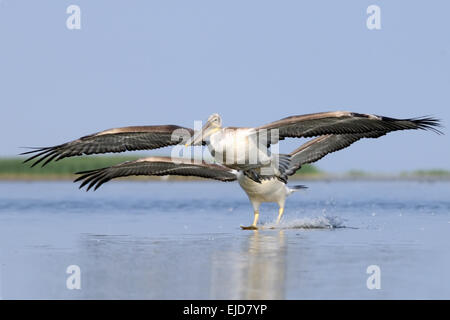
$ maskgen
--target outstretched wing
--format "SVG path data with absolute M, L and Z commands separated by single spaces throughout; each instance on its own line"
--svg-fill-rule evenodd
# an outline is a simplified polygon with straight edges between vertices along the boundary
M 329 154 L 343 149 L 348 147 L 355 142 L 363 138 L 377 138 L 387 134 L 382 132 L 377 133 L 366 134 L 353 134 L 331 135 L 326 135 L 318 137 L 304 144 L 289 154 L 291 157 L 291 161 L 288 169 L 284 173 L 285 176 L 289 176 L 295 174 L 300 169 L 302 165 L 312 163 L 317 161 Z
M 95 186 L 94 191 L 103 184 L 115 178 L 129 176 L 162 176 L 169 175 L 192 176 L 207 178 L 223 181 L 233 181 L 237 179 L 235 171 L 218 164 L 209 164 L 204 162 L 198 163 L 192 160 L 179 158 L 177 159 L 172 159 L 168 157 L 150 157 L 134 161 L 130 161 L 109 167 L 81 172 L 76 173 L 82 175 L 73 182 L 82 181 L 80 188 L 88 184 L 87 191 Z
M 85 136 L 73 141 L 51 147 L 38 148 L 21 154 L 31 154 L 31 156 L 23 162 L 27 162 L 36 159 L 32 166 L 33 167 L 44 160 L 42 167 L 53 160 L 57 161 L 68 157 L 94 154 L 109 153 L 115 153 L 127 151 L 144 150 L 154 149 L 178 144 L 183 142 L 189 138 L 193 134 L 193 130 L 188 128 L 172 125 L 164 125 L 160 126 L 136 126 L 111 129 Z
M 277 140 L 274 136 L 273 130 L 278 130 L 278 134 L 279 140 L 289 137 L 313 137 L 331 134 L 360 134 L 369 137 L 374 133 L 379 132 L 387 133 L 393 131 L 414 129 L 412 130 L 430 130 L 440 134 L 443 133 L 437 129 L 441 126 L 438 119 L 427 117 L 408 119 L 397 119 L 375 115 L 355 113 L 344 111 L 337 111 L 335 112 L 327 112 L 288 117 L 256 128 L 256 131 L 261 134 L 267 131 L 269 132 L 271 142 L 276 144 Z

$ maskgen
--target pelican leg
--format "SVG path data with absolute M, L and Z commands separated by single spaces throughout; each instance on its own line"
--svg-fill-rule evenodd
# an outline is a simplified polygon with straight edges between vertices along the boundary
M 259 228 L 256 226 L 259 218 L 259 210 L 255 210 L 254 213 L 254 220 L 251 226 L 242 226 L 240 227 L 244 230 L 256 230 Z
M 284 211 L 284 207 L 280 207 L 279 209 L 279 213 L 277 219 L 276 224 L 279 224 L 283 215 Z

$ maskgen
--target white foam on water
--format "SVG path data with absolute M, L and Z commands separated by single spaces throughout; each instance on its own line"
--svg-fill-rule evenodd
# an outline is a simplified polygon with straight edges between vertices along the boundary
M 344 220 L 339 217 L 335 216 L 320 216 L 318 217 L 308 217 L 286 220 L 282 221 L 277 225 L 274 221 L 263 225 L 265 228 L 288 229 L 324 229 L 345 228 Z

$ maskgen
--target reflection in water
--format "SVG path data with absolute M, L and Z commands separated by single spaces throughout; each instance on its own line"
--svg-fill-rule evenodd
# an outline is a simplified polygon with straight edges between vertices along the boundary
M 240 250 L 234 250 L 222 252 L 216 252 L 212 257 L 212 263 L 211 298 L 236 299 L 285 299 L 286 248 L 285 232 L 281 230 L 275 233 L 268 233 L 256 231 L 249 237 Z
M 251 233 L 238 236 L 236 241 L 229 235 L 212 238 L 206 235 L 201 237 L 182 236 L 181 238 L 141 238 L 113 235 L 85 235 L 80 243 L 82 255 L 77 259 L 83 272 L 83 289 L 80 293 L 83 298 L 109 299 L 113 298 L 156 299 L 285 299 L 286 242 L 284 230 L 267 232 L 255 231 Z
M 284 299 L 284 294 L 285 272 L 286 266 L 285 262 L 286 252 L 285 236 L 282 230 L 275 234 L 260 234 L 257 230 L 249 240 L 248 250 L 247 283 L 244 289 L 245 294 L 243 298 L 248 299 Z

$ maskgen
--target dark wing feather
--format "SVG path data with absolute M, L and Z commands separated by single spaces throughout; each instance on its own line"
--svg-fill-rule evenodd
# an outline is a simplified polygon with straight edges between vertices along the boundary
M 304 144 L 297 149 L 290 153 L 291 161 L 288 169 L 284 173 L 285 176 L 289 176 L 295 174 L 300 169 L 302 165 L 312 163 L 317 161 L 329 154 L 346 148 L 355 142 L 363 138 L 379 138 L 387 133 L 379 132 L 381 133 L 363 134 L 354 134 L 332 135 L 326 135 L 318 137 Z
M 193 161 L 184 159 L 173 159 L 166 157 L 151 157 L 134 161 L 130 161 L 109 167 L 76 173 L 82 175 L 73 182 L 82 181 L 80 189 L 88 184 L 87 191 L 94 187 L 95 190 L 105 183 L 115 178 L 129 176 L 162 176 L 169 175 L 192 176 L 207 178 L 223 181 L 232 181 L 236 180 L 236 175 L 233 170 L 217 164 L 197 163 Z
M 341 111 L 335 112 L 328 112 L 288 117 L 272 123 L 256 128 L 257 132 L 263 132 L 262 130 L 272 131 L 277 128 L 280 141 L 287 137 L 312 137 L 330 134 L 363 134 L 369 136 L 375 132 L 382 132 L 386 133 L 392 131 L 413 129 L 430 130 L 439 134 L 443 133 L 437 129 L 441 126 L 439 120 L 431 117 L 427 117 L 408 119 L 396 119 L 387 117 L 365 114 Z M 272 136 L 272 143 L 278 142 Z
M 23 162 L 27 162 L 36 159 L 32 167 L 43 161 L 42 167 L 53 160 L 57 161 L 67 157 L 95 154 L 110 153 L 115 153 L 127 151 L 146 150 L 154 149 L 178 144 L 183 142 L 189 138 L 193 133 L 192 129 L 171 125 L 165 125 L 161 126 L 144 126 L 126 127 L 107 130 L 79 138 L 79 139 L 52 147 L 38 148 L 34 150 L 22 153 L 22 155 L 27 154 L 33 155 Z

